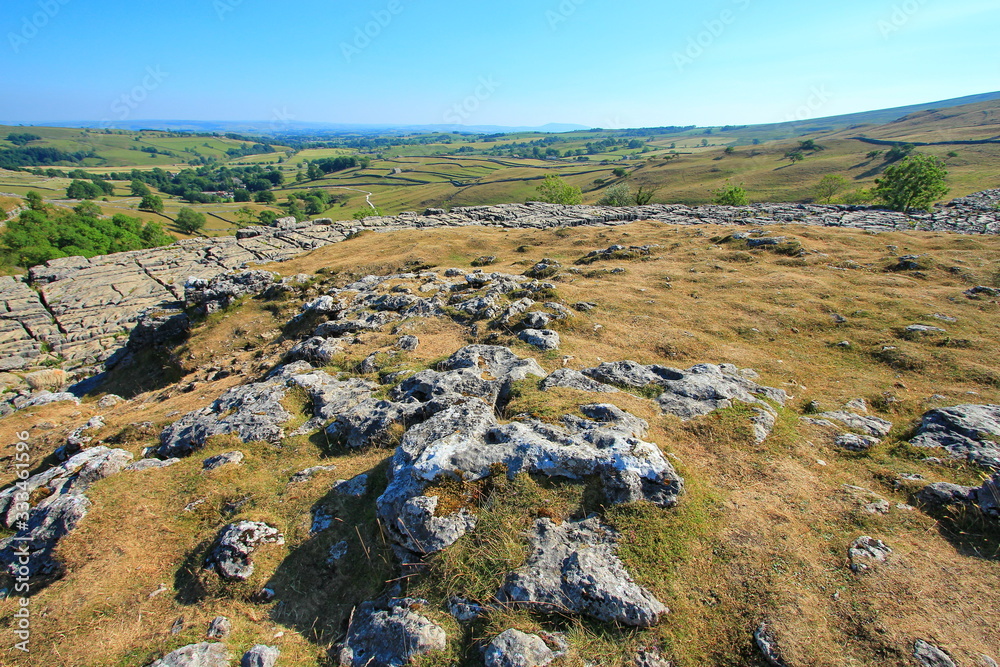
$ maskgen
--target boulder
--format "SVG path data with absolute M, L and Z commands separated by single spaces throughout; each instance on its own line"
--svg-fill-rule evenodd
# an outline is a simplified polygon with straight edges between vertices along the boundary
M 146 458 L 129 465 L 123 470 L 134 472 L 139 472 L 152 469 L 166 468 L 180 462 L 181 459 L 173 458 L 164 460 L 152 458 Z
M 635 627 L 648 627 L 656 624 L 668 611 L 649 591 L 635 584 L 616 554 L 618 534 L 595 517 L 581 522 L 567 522 L 560 526 L 548 519 L 537 520 L 529 536 L 532 550 L 524 566 L 509 574 L 497 596 L 502 602 L 538 612 L 582 614 L 601 621 Z
M 204 460 L 202 465 L 204 470 L 209 471 L 217 469 L 230 464 L 237 465 L 243 462 L 244 455 L 241 451 L 233 451 L 211 457 Z
M 784 660 L 776 636 L 766 620 L 758 626 L 753 635 L 755 643 L 760 651 L 765 661 L 773 667 L 789 667 Z
M 413 335 L 404 335 L 399 338 L 396 343 L 396 348 L 402 351 L 411 352 L 416 351 L 420 342 L 418 337 Z
M 331 363 L 343 349 L 343 343 L 337 339 L 314 336 L 295 345 L 286 355 L 287 361 L 305 361 L 318 366 L 324 366 Z
M 496 637 L 487 645 L 484 656 L 486 667 L 544 667 L 554 660 L 555 656 L 542 639 L 536 635 L 523 633 L 515 629 L 508 629 Z
M 849 451 L 860 452 L 866 451 L 881 443 L 881 439 L 868 435 L 861 435 L 853 433 L 844 433 L 837 436 L 834 443 L 838 447 Z
M 518 334 L 519 339 L 541 350 L 546 351 L 556 350 L 560 347 L 561 341 L 558 333 L 552 330 L 546 329 L 525 329 Z
M 862 573 L 873 568 L 879 563 L 885 563 L 892 550 L 884 542 L 864 535 L 853 542 L 848 550 L 849 568 L 856 573 Z
M 147 667 L 230 667 L 229 653 L 224 643 L 215 643 L 203 642 L 183 647 L 174 651 L 160 659 L 153 662 Z
M 189 278 L 185 284 L 185 300 L 187 307 L 202 315 L 207 315 L 227 307 L 237 300 L 245 296 L 255 296 L 265 292 L 278 282 L 274 273 L 258 270 L 251 270 L 233 274 L 220 275 L 211 279 Z
M 443 629 L 418 612 L 424 601 L 411 599 L 390 599 L 383 602 L 366 602 L 357 607 L 352 618 L 340 656 L 340 664 L 344 667 L 402 667 L 409 664 L 412 658 L 445 650 L 447 638 Z
M 212 621 L 207 632 L 207 637 L 210 639 L 226 639 L 232 633 L 232 623 L 226 616 L 217 616 Z
M 241 658 L 240 667 L 275 667 L 281 652 L 277 647 L 257 644 L 245 653 Z
M 941 649 L 923 640 L 917 639 L 914 645 L 913 658 L 923 667 L 956 667 L 955 663 L 948 654 Z
M 844 411 L 833 411 L 818 414 L 815 418 L 841 423 L 849 429 L 863 435 L 879 438 L 887 437 L 893 426 L 892 422 L 880 418 L 862 415 Z
M 540 385 L 541 389 L 547 391 L 555 387 L 564 387 L 588 392 L 605 393 L 617 393 L 618 389 L 610 385 L 599 382 L 574 369 L 563 368 L 555 371 L 543 380 Z
M 314 466 L 296 473 L 290 478 L 289 483 L 300 483 L 308 481 L 317 474 L 327 472 L 331 472 L 336 469 L 336 465 L 328 465 L 324 466 Z
M 369 478 L 367 474 L 361 474 L 349 480 L 337 480 L 333 486 L 333 492 L 340 495 L 357 498 L 363 497 L 367 493 Z
M 953 458 L 964 459 L 982 466 L 1000 470 L 1000 405 L 971 405 L 970 404 L 931 410 L 924 415 L 915 436 L 911 441 L 912 445 L 920 447 L 933 447 L 945 449 Z
M 240 521 L 226 526 L 221 530 L 215 545 L 206 560 L 206 569 L 213 569 L 224 579 L 232 581 L 247 581 L 254 573 L 254 564 L 251 557 L 258 546 L 265 543 L 284 544 L 284 539 L 278 530 L 264 523 L 248 521 Z

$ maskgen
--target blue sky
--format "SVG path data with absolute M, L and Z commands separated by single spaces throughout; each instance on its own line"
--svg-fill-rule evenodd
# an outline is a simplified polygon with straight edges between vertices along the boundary
M 0 119 L 23 122 L 103 119 L 287 120 L 350 123 L 440 123 L 534 125 L 556 122 L 606 127 L 774 122 L 912 104 L 1000 90 L 1000 4 L 995 0 L 843 0 L 821 3 L 779 0 L 711 0 L 699 3 L 656 0 L 287 0 L 280 2 L 260 0 L 5 0 L 0 25 Z

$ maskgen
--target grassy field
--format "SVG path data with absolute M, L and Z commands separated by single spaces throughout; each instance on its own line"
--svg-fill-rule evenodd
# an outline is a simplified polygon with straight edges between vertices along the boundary
M 740 407 L 688 422 L 660 414 L 650 400 L 624 392 L 600 396 L 650 422 L 649 440 L 669 454 L 687 483 L 679 508 L 667 512 L 645 504 L 597 509 L 625 535 L 621 556 L 636 579 L 672 610 L 658 627 L 641 632 L 525 613 L 495 612 L 464 635 L 452 629 L 449 655 L 421 665 L 482 665 L 471 641 L 507 629 L 566 631 L 571 649 L 561 666 L 626 667 L 638 647 L 657 647 L 678 667 L 742 667 L 762 665 L 750 635 L 765 616 L 778 633 L 786 660 L 792 665 L 909 667 L 914 638 L 928 638 L 948 650 L 959 665 L 976 665 L 976 653 L 1000 656 L 1000 612 L 991 602 L 1000 583 L 1000 535 L 953 517 L 900 507 L 923 482 L 902 481 L 904 474 L 935 482 L 979 483 L 984 472 L 958 463 L 936 464 L 905 443 L 924 410 L 941 405 L 1000 402 L 1000 376 L 988 352 L 1000 346 L 997 302 L 968 300 L 961 293 L 972 284 L 1000 285 L 1000 239 L 919 232 L 870 234 L 857 230 L 781 226 L 780 233 L 802 243 L 803 257 L 742 250 L 724 239 L 733 229 L 640 222 L 610 229 L 488 230 L 471 228 L 367 234 L 265 269 L 316 276 L 307 292 L 274 300 L 249 300 L 198 325 L 189 341 L 156 363 L 115 375 L 109 388 L 133 399 L 112 409 L 98 409 L 92 396 L 80 406 L 57 404 L 26 410 L 0 421 L 0 443 L 11 453 L 16 431 L 30 431 L 34 465 L 64 443 L 67 433 L 97 413 L 107 420 L 97 437 L 137 454 L 157 441 L 160 426 L 207 404 L 230 387 L 268 372 L 292 343 L 280 332 L 304 301 L 353 276 L 399 271 L 409 263 L 465 267 L 485 252 L 500 257 L 491 270 L 520 274 L 545 256 L 569 266 L 589 252 L 613 244 L 660 244 L 648 261 L 614 261 L 555 277 L 557 300 L 596 302 L 597 309 L 557 324 L 563 343 L 558 353 L 538 354 L 501 329 L 492 340 L 536 359 L 545 369 L 582 368 L 621 358 L 684 368 L 700 363 L 729 363 L 758 371 L 763 384 L 787 390 L 791 397 L 770 439 L 755 445 Z M 324 667 L 334 664 L 326 655 L 356 603 L 377 595 L 396 574 L 372 506 L 384 485 L 386 449 L 352 452 L 328 448 L 321 438 L 290 437 L 275 445 L 215 438 L 204 451 L 168 469 L 122 474 L 97 483 L 89 493 L 94 508 L 58 549 L 69 574 L 33 596 L 33 630 L 32 657 L 3 653 L 4 664 L 61 667 L 133 667 L 203 638 L 208 622 L 219 613 L 233 619 L 233 653 L 259 642 L 280 646 L 283 664 Z M 488 597 L 503 573 L 524 552 L 522 529 L 541 511 L 560 520 L 589 506 L 584 486 L 521 478 L 474 507 L 482 527 L 430 562 L 430 575 L 410 580 L 408 591 L 430 600 L 424 612 L 444 622 L 446 594 Z M 200 572 L 201 557 L 221 525 L 240 519 L 266 520 L 281 529 L 287 543 L 258 550 L 254 578 L 245 586 L 222 587 Z M 861 455 L 833 447 L 831 433 L 798 420 L 812 401 L 832 410 L 855 398 L 866 398 L 873 413 L 896 424 L 886 442 Z M 400 361 L 409 369 L 427 368 L 469 342 L 484 342 L 448 318 L 408 321 L 405 332 L 420 336 L 420 348 Z M 313 506 L 332 503 L 332 480 L 370 472 L 374 487 L 360 501 L 335 506 L 342 523 L 316 537 L 307 531 Z M 568 389 L 545 393 L 525 382 L 508 411 L 552 419 L 595 397 Z M 871 574 L 854 575 L 845 566 L 846 547 L 861 534 L 885 540 L 895 556 Z M 398 333 L 366 332 L 329 371 L 350 369 L 372 352 L 391 348 Z M 336 574 L 321 566 L 324 549 L 341 538 L 352 544 L 351 561 Z M 247 455 L 243 466 L 203 473 L 202 458 L 238 448 Z M 863 487 L 891 501 L 888 514 L 869 514 L 861 508 L 868 496 L 843 485 Z M 300 485 L 287 485 L 290 474 L 320 463 L 337 469 Z M 915 273 L 888 270 L 904 254 L 922 255 L 930 268 Z M 913 322 L 943 326 L 948 332 L 914 340 L 899 333 Z M 278 599 L 264 604 L 252 596 L 264 585 L 275 587 Z M 0 617 L 9 616 L 17 601 L 0 601 Z M 893 359 L 879 353 L 887 344 L 901 351 Z M 957 319 L 943 325 L 934 312 Z M 210 379 L 222 367 L 233 375 Z

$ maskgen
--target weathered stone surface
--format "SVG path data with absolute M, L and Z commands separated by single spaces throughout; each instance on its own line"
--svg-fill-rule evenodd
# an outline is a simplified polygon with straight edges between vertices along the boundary
M 0 525 L 18 530 L 15 536 L 0 540 L 0 564 L 8 568 L 17 568 L 19 556 L 16 550 L 26 544 L 30 553 L 27 566 L 31 575 L 39 574 L 46 575 L 58 572 L 60 568 L 53 555 L 53 551 L 61 538 L 74 529 L 92 505 L 84 494 L 93 483 L 119 472 L 132 460 L 133 455 L 127 451 L 100 446 L 80 452 L 64 463 L 24 480 L 22 489 L 12 485 L 0 493 Z M 47 493 L 28 510 L 18 504 L 28 502 L 30 496 L 43 488 Z
M 242 463 L 244 456 L 243 452 L 233 451 L 211 457 L 203 461 L 203 469 L 209 471 L 217 469 L 229 464 L 236 465 Z
M 333 486 L 333 491 L 341 495 L 358 498 L 362 497 L 367 493 L 369 478 L 367 474 L 360 474 L 349 480 L 337 480 Z
M 672 663 L 662 658 L 661 654 L 656 650 L 648 649 L 638 651 L 633 661 L 634 667 L 672 667 Z
M 245 653 L 241 658 L 240 667 L 275 667 L 281 652 L 277 647 L 257 644 Z
M 939 648 L 923 640 L 917 639 L 914 645 L 913 658 L 923 667 L 957 667 L 949 655 Z
M 264 523 L 248 521 L 240 521 L 226 526 L 221 530 L 218 538 L 206 561 L 206 569 L 213 569 L 224 579 L 236 581 L 244 581 L 250 578 L 254 571 L 254 564 L 251 558 L 255 550 L 262 544 L 269 543 L 284 544 L 284 539 L 278 530 Z
M 905 214 L 851 207 L 790 204 L 757 204 L 745 207 L 658 205 L 631 207 L 565 206 L 536 203 L 454 208 L 451 212 L 423 216 L 407 215 L 330 223 L 327 219 L 274 227 L 255 227 L 240 230 L 236 236 L 186 240 L 167 247 L 90 258 L 76 257 L 56 259 L 31 270 L 30 281 L 41 291 L 41 296 L 18 278 L 0 277 L 0 369 L 24 368 L 39 363 L 43 343 L 47 343 L 71 365 L 88 365 L 107 359 L 120 347 L 116 336 L 130 330 L 143 310 L 159 308 L 185 298 L 184 282 L 189 275 L 202 277 L 195 290 L 209 289 L 214 278 L 245 267 L 250 262 L 282 261 L 312 249 L 344 240 L 348 234 L 361 229 L 388 231 L 403 229 L 466 226 L 537 229 L 581 225 L 617 225 L 639 220 L 655 220 L 674 225 L 720 224 L 741 226 L 748 218 L 778 220 L 786 223 L 859 228 L 873 231 L 917 228 L 973 234 L 998 233 L 998 213 L 960 204 L 928 214 Z M 559 270 L 553 262 L 543 262 L 536 275 L 546 276 Z M 220 290 L 220 298 L 205 303 L 220 304 L 235 296 L 235 291 Z M 995 299 L 1000 291 L 985 287 L 979 295 Z
M 343 352 L 343 344 L 339 339 L 314 336 L 295 345 L 288 353 L 286 357 L 288 361 L 298 361 L 303 360 L 321 367 L 333 361 L 337 354 Z
M 893 427 L 892 423 L 884 419 L 842 411 L 819 413 L 815 418 L 839 422 L 848 428 L 861 434 L 878 438 L 883 438 L 887 436 Z
M 1000 436 L 1000 405 L 960 405 L 954 407 L 934 409 L 925 414 L 915 436 L 910 443 L 919 447 L 938 447 L 944 449 L 954 458 L 965 459 L 977 464 L 994 469 L 1000 469 L 1000 445 L 997 441 Z
M 879 563 L 884 563 L 892 551 L 884 542 L 864 535 L 853 542 L 848 551 L 848 557 L 850 564 L 850 569 L 856 573 L 861 573 L 872 569 Z
M 66 392 L 62 392 L 54 393 L 47 390 L 42 390 L 28 396 L 18 397 L 13 400 L 13 406 L 17 409 L 22 409 L 41 406 L 59 402 L 73 402 L 79 405 L 80 399 L 72 393 Z
M 416 611 L 425 602 L 411 599 L 391 599 L 384 602 L 366 602 L 356 609 L 343 647 L 340 653 L 340 662 L 343 667 L 402 667 L 408 664 L 413 657 L 444 650 L 446 646 L 446 635 L 443 629 Z
M 927 485 L 917 495 L 918 500 L 927 506 L 938 507 L 954 504 L 959 504 L 979 507 L 980 511 L 988 517 L 1000 520 L 1000 471 L 991 478 L 986 480 L 981 487 L 968 487 L 947 483 L 936 483 Z
M 418 337 L 414 335 L 404 335 L 399 338 L 396 343 L 396 348 L 402 351 L 412 352 L 417 350 L 420 342 Z
M 322 465 L 318 466 L 314 466 L 296 473 L 289 480 L 290 483 L 300 483 L 308 481 L 318 474 L 326 472 L 331 472 L 336 469 L 335 465 Z
M 136 462 L 123 469 L 126 471 L 139 472 L 152 469 L 166 468 L 178 463 L 182 459 L 176 458 L 172 458 L 163 460 L 152 458 L 147 458 Z
M 229 667 L 230 659 L 228 650 L 224 644 L 203 642 L 186 646 L 170 653 L 162 658 L 151 663 L 148 667 Z
M 754 633 L 754 640 L 766 662 L 773 667 L 788 667 L 783 657 L 777 640 L 772 629 L 766 620 L 758 626 Z
M 254 296 L 264 293 L 278 281 L 274 273 L 257 270 L 252 270 L 231 274 L 223 274 L 210 279 L 191 277 L 185 284 L 185 301 L 188 307 L 206 315 L 227 307 L 240 298 L 247 296 Z
M 486 667 L 544 667 L 554 660 L 555 656 L 542 639 L 536 635 L 524 633 L 515 629 L 508 629 L 496 637 L 487 645 L 484 656 Z
M 656 624 L 668 611 L 649 591 L 635 584 L 616 555 L 617 534 L 596 517 L 580 522 L 567 522 L 560 526 L 547 519 L 537 520 L 529 536 L 532 552 L 524 566 L 509 575 L 498 595 L 500 601 L 542 612 L 583 614 L 605 622 L 613 622 L 635 627 L 648 627 Z
M 834 443 L 838 448 L 857 452 L 866 451 L 879 444 L 881 440 L 875 437 L 868 435 L 862 435 L 851 433 L 844 433 L 837 436 Z
M 558 333 L 552 330 L 546 329 L 527 329 L 520 332 L 518 337 L 523 341 L 543 351 L 549 351 L 558 349 L 561 343 L 560 338 Z
M 217 616 L 212 621 L 207 632 L 207 637 L 210 639 L 225 639 L 232 633 L 232 623 L 226 616 Z
M 564 387 L 582 391 L 602 393 L 615 393 L 620 390 L 612 386 L 595 380 L 576 370 L 564 368 L 555 371 L 543 380 L 540 386 L 544 391 L 556 387 Z

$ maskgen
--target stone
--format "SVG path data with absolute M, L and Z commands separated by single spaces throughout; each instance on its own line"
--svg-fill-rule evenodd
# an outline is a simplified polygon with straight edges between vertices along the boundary
M 232 451 L 208 458 L 203 461 L 203 469 L 207 471 L 215 470 L 226 465 L 238 465 L 244 460 L 244 454 L 239 451 Z
M 954 504 L 958 504 L 975 507 L 988 518 L 1000 519 L 1000 471 L 987 480 L 979 487 L 968 487 L 945 483 L 936 483 L 925 486 L 917 495 L 918 500 L 924 505 L 932 507 L 943 507 Z
M 327 564 L 332 567 L 335 567 L 347 554 L 349 550 L 349 546 L 347 542 L 343 540 L 332 545 L 331 546 L 328 551 Z
M 286 355 L 286 360 L 290 362 L 297 361 L 305 361 L 318 366 L 324 366 L 331 363 L 343 350 L 343 343 L 338 339 L 315 336 L 295 345 Z
M 262 294 L 278 282 L 274 273 L 258 270 L 251 270 L 232 274 L 219 275 L 211 279 L 189 278 L 185 284 L 185 301 L 188 306 L 204 316 L 228 307 L 239 298 Z
M 887 437 L 893 426 L 891 422 L 880 418 L 860 415 L 853 413 L 841 411 L 818 413 L 817 418 L 841 423 L 848 428 L 863 435 L 879 438 Z
M 226 616 L 217 616 L 212 621 L 207 632 L 207 637 L 210 639 L 219 639 L 219 640 L 228 638 L 232 631 L 232 623 Z
M 54 551 L 59 541 L 76 527 L 92 506 L 85 494 L 93 483 L 120 472 L 131 462 L 133 455 L 128 451 L 98 446 L 78 453 L 65 462 L 28 478 L 16 486 L 9 487 L 0 492 L 0 525 L 17 531 L 15 535 L 0 540 L 0 563 L 7 571 L 24 573 L 22 566 L 28 569 L 28 576 L 57 574 L 61 571 L 61 566 L 55 558 Z M 26 520 L 20 520 L 19 503 L 27 501 L 32 495 L 41 490 L 46 492 L 28 511 Z M 27 566 L 23 561 L 19 546 L 28 545 Z
M 521 324 L 528 329 L 544 329 L 549 325 L 553 318 L 549 314 L 544 312 L 534 311 L 526 314 Z
M 523 633 L 515 629 L 508 629 L 496 637 L 487 645 L 484 656 L 486 667 L 544 667 L 554 660 L 555 656 L 542 639 L 536 635 Z
M 953 459 L 963 459 L 985 467 L 1000 470 L 1000 445 L 997 441 L 1000 437 L 1000 405 L 974 405 L 968 404 L 951 407 L 934 409 L 924 414 L 920 425 L 910 443 L 918 447 L 935 447 L 945 449 Z
M 452 598 L 448 604 L 449 613 L 460 623 L 469 623 L 478 619 L 488 612 L 488 608 L 473 602 L 459 598 Z
M 669 611 L 649 591 L 635 584 L 616 554 L 618 534 L 595 517 L 581 522 L 567 522 L 560 526 L 548 519 L 538 519 L 529 535 L 532 550 L 524 566 L 509 574 L 497 597 L 502 602 L 537 612 L 582 614 L 601 621 L 636 627 L 654 626 Z
M 37 407 L 59 402 L 73 402 L 78 405 L 80 404 L 80 399 L 72 393 L 66 392 L 62 392 L 54 393 L 47 390 L 42 390 L 25 397 L 14 398 L 13 404 L 16 409 L 23 409 L 33 407 Z
M 147 667 L 230 667 L 230 656 L 225 644 L 203 642 L 183 647 L 174 651 L 160 659 L 153 662 Z
M 783 659 L 781 651 L 773 631 L 766 620 L 758 626 L 753 635 L 755 643 L 760 651 L 766 662 L 773 667 L 788 667 L 787 663 Z
M 906 327 L 905 330 L 907 333 L 921 335 L 926 335 L 936 333 L 948 333 L 945 329 L 933 326 L 914 324 Z
M 396 343 L 396 348 L 402 351 L 412 352 L 417 350 L 420 342 L 418 337 L 414 335 L 404 335 L 399 338 Z
M 574 369 L 563 368 L 555 371 L 543 380 L 540 385 L 541 389 L 547 391 L 556 387 L 564 387 L 588 392 L 605 393 L 615 393 L 619 391 L 616 387 L 595 380 Z
M 881 443 L 881 439 L 868 435 L 860 435 L 852 433 L 844 433 L 837 436 L 834 442 L 835 446 L 849 451 L 860 452 L 867 451 Z
M 337 480 L 333 486 L 333 492 L 340 495 L 357 498 L 363 497 L 367 493 L 369 476 L 366 474 L 361 474 L 349 480 Z
M 923 640 L 917 639 L 914 645 L 913 658 L 923 667 L 956 667 L 955 663 L 948 654 L 941 649 Z
M 326 472 L 331 472 L 336 469 L 336 465 L 330 465 L 324 466 L 314 466 L 296 473 L 290 478 L 289 483 L 302 483 L 308 481 L 318 474 Z
M 597 304 L 590 302 L 578 302 L 571 305 L 577 311 L 586 313 L 591 311 L 597 308 Z
M 284 544 L 284 539 L 278 530 L 264 523 L 248 521 L 240 521 L 225 526 L 221 531 L 206 561 L 206 568 L 215 570 L 222 578 L 232 581 L 247 581 L 254 573 L 254 565 L 251 556 L 260 545 L 265 543 Z
M 879 563 L 885 563 L 892 550 L 884 542 L 864 535 L 853 542 L 848 551 L 849 566 L 852 571 L 860 574 L 873 568 Z
M 126 399 L 114 394 L 106 394 L 97 403 L 98 407 L 104 409 L 108 409 L 116 406 L 126 401 Z
M 355 449 L 370 446 L 384 446 L 395 444 L 394 440 L 398 440 L 393 431 L 407 428 L 425 417 L 426 409 L 422 403 L 414 400 L 399 402 L 372 399 L 368 399 L 339 414 L 333 422 L 327 426 L 326 433 L 331 442 Z
M 552 330 L 544 329 L 525 329 L 519 333 L 519 338 L 525 342 L 544 351 L 557 350 L 561 343 L 560 338 L 558 333 Z
M 139 472 L 152 469 L 159 469 L 169 467 L 180 462 L 180 458 L 173 458 L 164 460 L 152 458 L 147 458 L 128 465 L 123 471 Z
M 672 667 L 672 663 L 662 658 L 661 654 L 656 649 L 645 649 L 639 651 L 636 655 L 633 661 L 634 667 Z
M 355 609 L 339 659 L 342 667 L 402 667 L 409 664 L 412 658 L 445 650 L 447 638 L 443 629 L 418 612 L 425 602 L 411 599 L 390 599 L 383 602 L 365 602 Z
M 275 667 L 281 652 L 277 647 L 257 644 L 245 653 L 241 658 L 240 667 Z

